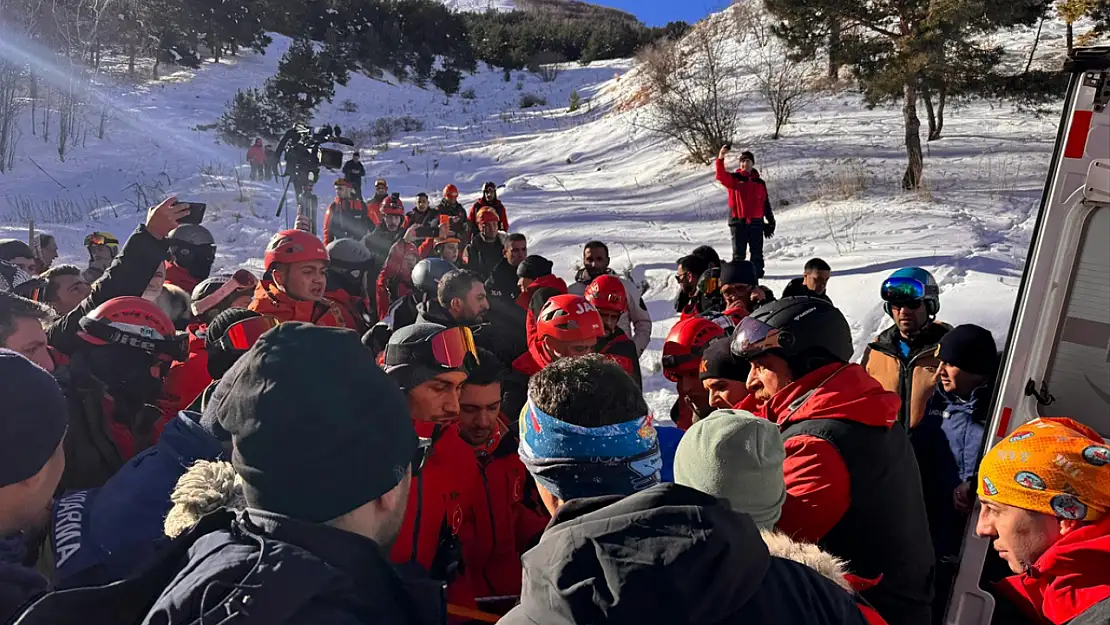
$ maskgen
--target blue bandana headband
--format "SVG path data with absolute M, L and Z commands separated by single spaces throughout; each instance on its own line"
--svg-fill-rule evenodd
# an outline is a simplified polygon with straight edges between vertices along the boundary
M 656 433 L 651 414 L 626 422 L 593 428 L 570 424 L 548 415 L 529 400 L 521 414 L 519 454 L 523 463 L 538 482 L 561 500 L 610 495 L 628 495 L 659 484 L 662 462 Z

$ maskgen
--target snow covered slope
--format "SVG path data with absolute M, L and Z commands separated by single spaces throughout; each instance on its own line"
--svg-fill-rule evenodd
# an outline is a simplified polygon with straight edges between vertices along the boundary
M 516 6 L 512 0 L 442 0 L 443 4 L 456 11 L 483 12 L 488 10 L 505 11 L 511 11 L 516 9 Z
M 675 390 L 659 373 L 659 349 L 674 320 L 674 259 L 704 242 L 729 251 L 726 196 L 709 167 L 689 165 L 675 147 L 650 136 L 632 123 L 636 111 L 620 112 L 618 105 L 635 92 L 627 74 L 632 61 L 609 61 L 583 67 L 570 63 L 552 84 L 521 72 L 506 84 L 499 71 L 483 71 L 464 80 L 463 93 L 473 89 L 473 100 L 354 76 L 319 113 L 316 121 L 340 124 L 348 134 L 369 127 L 378 117 L 410 115 L 426 122 L 425 131 L 399 135 L 366 162 L 369 176 L 386 178 L 409 206 L 419 190 L 437 195 L 446 183 L 458 183 L 466 201 L 477 199 L 483 180 L 497 180 L 514 228 L 529 236 L 530 251 L 552 258 L 559 274 L 572 280 L 583 242 L 596 238 L 610 243 L 614 269 L 627 272 L 647 288 L 644 298 L 654 319 L 653 342 L 642 360 L 650 403 L 665 416 Z M 1055 114 L 1037 118 L 998 101 L 975 103 L 950 110 L 944 138 L 926 145 L 927 190 L 907 195 L 896 188 L 904 162 L 900 111 L 892 106 L 866 110 L 857 94 L 846 92 L 824 98 L 800 115 L 781 140 L 769 141 L 768 110 L 756 100 L 746 103 L 737 149 L 753 149 L 776 206 L 779 233 L 767 243 L 767 283 L 779 292 L 811 256 L 824 257 L 835 269 L 828 293 L 850 319 L 859 355 L 870 338 L 887 324 L 878 295 L 882 279 L 899 266 L 922 265 L 935 273 L 942 288 L 942 321 L 979 323 L 993 330 L 1000 344 L 1007 329 L 1057 126 Z M 34 216 L 40 229 L 57 235 L 64 261 L 83 263 L 82 236 L 95 228 L 125 235 L 141 217 L 138 211 L 166 192 L 209 204 L 207 221 L 220 243 L 216 269 L 247 266 L 259 271 L 262 248 L 273 232 L 290 222 L 273 216 L 282 189 L 274 183 L 247 182 L 243 151 L 220 143 L 211 132 L 196 129 L 213 123 L 236 89 L 262 84 L 290 41 L 277 37 L 265 56 L 250 55 L 177 73 L 150 85 L 105 84 L 102 90 L 113 111 L 104 140 L 95 139 L 95 109 L 86 143 L 60 162 L 54 145 L 32 135 L 29 116 L 24 118 L 15 171 L 0 176 L 0 235 L 25 238 L 27 218 Z M 518 100 L 526 92 L 546 98 L 548 105 L 522 110 Z M 566 111 L 572 90 L 585 102 L 576 113 Z M 324 200 L 335 174 L 328 172 L 317 188 Z M 1024 31 L 1012 35 L 1014 47 L 1027 44 L 1032 34 Z M 1046 24 L 1045 48 L 1057 32 Z

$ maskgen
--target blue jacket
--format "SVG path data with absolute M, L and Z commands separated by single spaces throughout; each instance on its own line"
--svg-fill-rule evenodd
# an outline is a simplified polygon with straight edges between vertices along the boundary
M 67 492 L 56 499 L 53 510 L 52 529 L 56 582 L 59 587 L 103 584 L 124 578 L 144 564 L 166 541 L 163 532 L 163 522 L 172 505 L 170 496 L 179 479 L 196 460 L 218 460 L 223 452 L 222 444 L 199 423 L 199 414 L 183 412 L 166 425 L 157 443 L 134 457 L 100 488 Z
M 984 443 L 985 430 L 992 390 L 990 385 L 981 386 L 973 391 L 970 398 L 965 400 L 945 391 L 939 385 L 927 404 L 926 418 L 940 418 L 940 423 L 957 466 L 960 482 L 965 481 L 977 472 L 980 454 Z
M 47 580 L 34 569 L 25 565 L 26 545 L 24 537 L 20 532 L 12 536 L 0 537 L 0 621 L 5 623 L 20 610 L 27 601 L 47 590 Z
M 676 427 L 662 426 L 656 427 L 662 461 L 661 481 L 674 483 L 674 460 L 678 445 L 684 433 L 683 430 Z

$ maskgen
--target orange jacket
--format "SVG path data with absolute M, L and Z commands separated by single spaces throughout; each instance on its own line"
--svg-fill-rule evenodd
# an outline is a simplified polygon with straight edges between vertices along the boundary
M 326 298 L 320 302 L 295 300 L 277 287 L 272 280 L 263 280 L 256 286 L 254 298 L 248 308 L 261 314 L 274 316 L 283 322 L 294 321 L 306 322 L 321 326 L 345 328 L 347 327 L 342 311 L 338 305 Z

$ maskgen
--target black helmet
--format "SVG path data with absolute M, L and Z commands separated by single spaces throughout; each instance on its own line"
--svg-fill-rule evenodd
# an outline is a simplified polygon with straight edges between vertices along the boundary
M 449 262 L 440 258 L 428 258 L 418 262 L 414 267 L 411 274 L 412 283 L 414 287 L 425 295 L 434 299 L 437 295 L 439 282 L 444 275 L 457 268 Z
M 330 267 L 348 272 L 371 269 L 374 262 L 374 256 L 368 248 L 360 241 L 349 238 L 340 238 L 333 241 L 327 245 Z
M 784 298 L 761 306 L 741 322 L 732 336 L 731 351 L 737 357 L 749 359 L 766 352 L 773 351 L 788 361 L 795 376 L 800 376 L 830 362 L 848 363 L 854 351 L 850 327 L 842 313 L 830 303 L 821 299 L 803 296 Z

